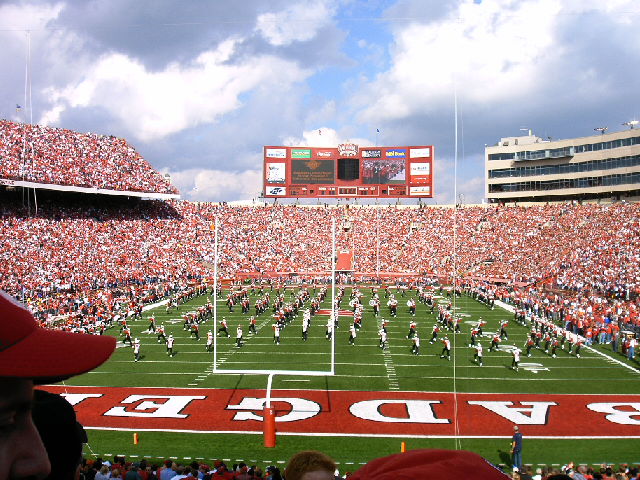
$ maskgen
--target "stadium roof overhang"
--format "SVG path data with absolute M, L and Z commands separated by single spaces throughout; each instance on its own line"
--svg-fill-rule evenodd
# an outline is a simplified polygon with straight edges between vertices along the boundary
M 124 191 L 108 189 L 103 189 L 92 187 L 86 187 L 72 186 L 53 184 L 47 184 L 32 182 L 7 179 L 0 179 L 0 185 L 8 187 L 16 187 L 51 190 L 57 191 L 83 193 L 91 194 L 147 198 L 151 199 L 162 200 L 179 199 L 181 195 L 175 194 L 133 191 Z

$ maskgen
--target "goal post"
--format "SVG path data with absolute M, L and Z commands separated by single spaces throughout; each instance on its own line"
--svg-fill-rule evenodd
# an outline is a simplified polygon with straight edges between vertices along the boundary
M 332 223 L 331 270 L 331 306 L 329 323 L 332 327 L 332 332 L 330 346 L 330 359 L 329 370 L 300 370 L 278 369 L 227 369 L 219 368 L 217 334 L 213 336 L 213 349 L 214 357 L 212 373 L 227 375 L 267 375 L 267 381 L 265 404 L 263 410 L 263 428 L 264 446 L 268 448 L 276 447 L 275 411 L 271 404 L 271 395 L 273 378 L 277 375 L 310 377 L 331 376 L 335 375 L 335 357 L 336 345 L 335 324 L 339 311 L 335 304 L 336 274 L 336 264 L 337 260 L 336 249 L 336 222 L 333 218 Z M 220 229 L 218 216 L 216 216 L 214 226 L 214 297 L 213 314 L 215 327 L 218 328 L 217 294 L 218 290 L 219 234 Z

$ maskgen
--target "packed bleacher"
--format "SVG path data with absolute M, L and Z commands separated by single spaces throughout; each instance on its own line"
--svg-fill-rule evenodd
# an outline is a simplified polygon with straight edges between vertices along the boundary
M 28 215 L 22 206 L 7 204 L 0 207 L 0 233 L 5 240 L 1 248 L 0 288 L 31 300 L 34 309 L 58 314 L 66 312 L 60 298 L 72 291 L 79 297 L 101 295 L 109 289 L 164 292 L 167 286 L 213 276 L 215 218 L 219 219 L 219 274 L 221 278 L 283 281 L 295 273 L 301 278 L 322 280 L 330 277 L 331 222 L 334 218 L 338 226 L 337 245 L 354 249 L 355 255 L 353 278 L 374 278 L 377 271 L 396 276 L 394 281 L 415 282 L 434 277 L 451 283 L 454 260 L 458 278 L 471 281 L 499 283 L 510 287 L 510 295 L 529 296 L 549 287 L 565 292 L 564 296 L 594 303 L 594 298 L 625 301 L 635 309 L 640 288 L 640 205 L 622 203 L 611 205 L 558 205 L 527 207 L 473 207 L 455 210 L 439 208 L 306 208 L 291 206 L 234 207 L 229 205 L 148 201 L 132 207 L 125 204 L 115 207 L 41 206 L 37 215 Z M 348 217 L 349 228 L 340 228 Z
M 142 157 L 126 140 L 112 136 L 88 133 L 84 134 L 69 130 L 14 122 L 0 119 L 0 179 L 79 187 L 88 187 L 109 190 L 156 193 L 177 194 L 177 190 Z
M 566 330 L 586 337 L 587 343 L 612 343 L 614 353 L 619 332 L 626 329 L 640 335 L 640 203 L 562 204 L 521 207 L 494 206 L 451 208 L 261 205 L 245 206 L 177 201 L 40 200 L 37 211 L 7 193 L 0 206 L 0 288 L 21 299 L 46 328 L 98 334 L 119 317 L 162 299 L 187 299 L 211 283 L 214 272 L 215 246 L 218 239 L 218 276 L 231 284 L 328 282 L 331 276 L 332 222 L 336 224 L 336 247 L 354 252 L 353 270 L 340 272 L 341 282 L 367 281 L 411 289 L 434 283 L 460 285 L 467 293 L 487 301 L 501 301 L 513 307 L 516 315 L 552 320 Z M 173 189 L 124 139 L 0 121 L 0 179 L 128 191 L 175 193 Z M 115 461 L 108 464 L 85 463 L 85 478 L 128 478 L 132 470 L 145 480 L 190 474 L 199 478 L 281 478 L 279 470 L 242 465 L 230 466 L 219 464 L 166 465 L 164 477 L 159 474 L 163 466 Z M 593 478 L 637 478 L 637 470 L 620 466 L 617 471 L 605 466 L 584 471 Z M 550 469 L 521 478 L 544 478 L 567 469 Z
M 82 467 L 84 478 L 97 480 L 125 478 L 129 472 L 137 473 L 144 480 L 153 480 L 163 478 L 184 478 L 180 475 L 206 480 L 225 479 L 264 479 L 279 480 L 283 478 L 284 467 L 280 468 L 274 465 L 262 466 L 239 462 L 232 464 L 218 460 L 207 463 L 192 461 L 167 460 L 163 462 L 142 460 L 133 461 L 117 456 L 113 459 L 99 459 L 86 461 Z M 572 478 L 630 480 L 637 480 L 640 469 L 636 466 L 628 464 L 614 465 L 574 465 L 571 461 L 561 466 L 526 466 L 522 472 L 510 474 L 507 478 L 522 480 L 528 479 L 545 480 L 555 475 L 569 475 L 561 478 Z M 443 478 L 433 476 L 425 477 L 407 476 L 406 470 L 413 469 L 414 473 L 420 466 L 408 464 L 406 469 L 399 468 L 397 478 Z M 335 479 L 347 479 L 353 476 L 353 470 L 337 468 L 335 472 Z M 453 471 L 451 478 L 457 478 Z M 504 465 L 503 470 L 509 470 Z M 295 475 L 295 480 L 300 477 Z

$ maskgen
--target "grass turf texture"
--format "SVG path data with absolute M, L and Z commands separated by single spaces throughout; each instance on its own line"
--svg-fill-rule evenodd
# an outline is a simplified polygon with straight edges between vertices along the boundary
M 547 371 L 510 370 L 511 354 L 505 351 L 489 352 L 490 337 L 482 338 L 485 365 L 481 368 L 473 363 L 473 350 L 468 347 L 470 324 L 482 317 L 487 323 L 484 332 L 496 332 L 500 319 L 512 319 L 512 315 L 501 308 L 491 309 L 465 296 L 456 300 L 457 311 L 466 315 L 461 334 L 449 334 L 452 344 L 452 361 L 439 359 L 442 343 L 428 344 L 438 313 L 430 314 L 424 305 L 418 304 L 417 317 L 410 317 L 405 302 L 412 295 L 409 291 L 405 297 L 399 296 L 398 317 L 392 320 L 384 307 L 381 315 L 389 321 L 389 354 L 385 356 L 378 346 L 378 322 L 368 306 L 354 347 L 348 344 L 348 317 L 341 317 L 336 336 L 336 375 L 331 377 L 308 377 L 274 376 L 273 389 L 365 390 L 374 391 L 389 390 L 447 392 L 456 391 L 476 393 L 568 393 L 611 394 L 640 393 L 638 365 L 611 351 L 610 346 L 596 346 L 599 350 L 634 367 L 629 370 L 585 348 L 580 359 L 561 350 L 555 360 L 540 350 L 533 350 L 531 359 L 523 355 L 522 362 L 541 364 Z M 266 388 L 266 375 L 202 375 L 212 370 L 213 354 L 205 352 L 207 330 L 217 331 L 211 320 L 201 325 L 199 342 L 182 329 L 181 315 L 207 301 L 202 295 L 166 315 L 164 306 L 154 310 L 157 324 L 164 323 L 167 332 L 176 338 L 176 357 L 168 358 L 164 344 L 157 343 L 155 334 L 146 334 L 150 312 L 131 324 L 133 337 L 141 338 L 143 358 L 134 364 L 132 348 L 118 348 L 109 362 L 94 371 L 68 381 L 70 385 L 223 388 Z M 307 448 L 321 449 L 341 462 L 365 462 L 373 458 L 398 451 L 400 439 L 280 436 L 277 449 L 263 450 L 261 435 L 178 434 L 141 432 L 142 446 L 131 445 L 131 432 L 92 431 L 90 435 L 95 453 L 122 453 L 130 455 L 145 449 L 144 455 L 211 458 L 211 456 L 286 460 L 292 453 Z M 273 345 L 271 310 L 258 317 L 258 335 L 248 335 L 248 315 L 241 315 L 239 305 L 230 313 L 222 300 L 218 300 L 218 318 L 227 317 L 231 338 L 218 337 L 219 368 L 248 369 L 329 370 L 330 346 L 324 335 L 327 316 L 314 316 L 306 344 L 301 338 L 301 315 L 281 332 L 281 345 Z M 542 464 L 565 463 L 570 460 L 588 463 L 639 461 L 640 440 L 526 440 L 525 462 Z M 508 449 L 508 440 L 485 439 L 481 440 L 462 439 L 460 447 L 478 452 L 495 463 L 506 463 L 499 453 Z M 406 339 L 409 322 L 415 318 L 422 342 L 420 357 L 410 354 L 410 341 Z M 455 441 L 447 439 L 410 439 L 410 448 L 434 447 L 455 448 Z M 523 347 L 528 330 L 511 321 L 507 344 Z M 235 347 L 235 329 L 239 322 L 244 328 L 245 345 L 239 349 Z M 395 377 L 389 375 L 386 367 L 390 362 L 395 368 Z M 346 308 L 351 290 L 347 290 L 341 307 Z M 367 306 L 371 291 L 362 288 Z M 322 307 L 330 308 L 330 295 Z M 115 327 L 110 333 L 118 335 Z

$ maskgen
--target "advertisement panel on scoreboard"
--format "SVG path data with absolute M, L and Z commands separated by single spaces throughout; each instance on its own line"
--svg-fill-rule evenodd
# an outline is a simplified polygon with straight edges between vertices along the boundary
M 329 160 L 299 160 L 293 159 L 291 162 L 291 184 L 331 184 L 335 183 L 335 161 Z
M 286 163 L 282 162 L 271 162 L 267 164 L 267 175 L 266 179 L 267 183 L 285 183 L 286 177 Z
M 361 149 L 361 154 L 362 158 L 381 158 L 382 156 L 382 151 L 379 149 L 363 149 L 362 151 Z
M 427 197 L 431 195 L 431 187 L 429 186 L 413 186 L 411 187 L 410 188 L 410 195 L 412 196 L 416 196 Z
M 312 152 L 314 153 L 314 158 L 323 159 L 332 159 L 337 157 L 337 152 L 335 152 L 329 149 L 316 149 Z
M 368 184 L 402 184 L 406 182 L 406 160 L 399 158 L 381 158 L 377 159 L 369 158 L 362 159 L 362 167 L 363 183 Z
M 422 148 L 411 148 L 410 151 L 410 158 L 427 158 L 431 156 L 429 147 L 424 147 Z
M 307 159 L 311 158 L 311 149 L 305 148 L 295 148 L 291 149 L 291 158 L 302 158 Z
M 267 187 L 266 192 L 267 195 L 274 196 L 286 196 L 286 188 L 284 187 Z
M 286 158 L 286 148 L 266 148 L 265 153 L 265 157 L 268 158 Z
M 414 162 L 410 164 L 410 173 L 412 177 L 417 176 L 426 176 L 430 175 L 430 163 L 426 162 Z

